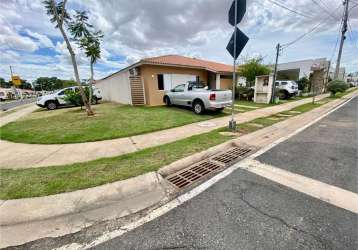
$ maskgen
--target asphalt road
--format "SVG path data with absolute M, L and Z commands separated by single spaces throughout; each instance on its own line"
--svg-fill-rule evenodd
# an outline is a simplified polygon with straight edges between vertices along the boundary
M 0 110 L 6 111 L 7 110 L 18 107 L 19 106 L 35 102 L 36 100 L 36 98 L 30 98 L 28 99 L 18 100 L 5 102 L 1 102 L 0 105 Z
M 358 249 L 358 216 L 350 212 L 250 173 L 245 170 L 239 169 L 201 194 L 166 214 L 128 233 L 99 245 L 94 249 L 250 249 Z M 339 187 L 352 191 L 357 192 L 357 97 L 355 99 L 314 125 L 260 156 L 257 160 L 296 173 Z

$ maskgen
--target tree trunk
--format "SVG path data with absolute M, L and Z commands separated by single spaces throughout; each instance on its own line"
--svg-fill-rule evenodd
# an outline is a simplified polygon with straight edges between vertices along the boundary
M 70 54 L 76 80 L 80 93 L 82 100 L 86 108 L 87 114 L 89 116 L 95 115 L 91 108 L 90 104 L 87 99 L 84 91 L 82 87 L 79 75 L 75 54 L 70 43 L 66 34 L 63 28 L 64 17 L 65 7 L 67 0 L 63 1 L 63 9 L 61 18 L 59 17 L 57 12 L 56 9 L 56 5 L 54 0 L 52 0 L 52 4 L 55 15 L 57 21 L 58 27 L 66 43 L 68 50 Z
M 84 91 L 82 87 L 79 75 L 77 64 L 74 51 L 73 50 L 65 32 L 64 31 L 62 26 L 63 25 L 59 26 L 60 30 L 65 41 L 70 54 L 72 63 L 73 65 L 75 77 L 77 84 L 79 87 L 80 94 L 83 102 L 86 108 L 87 114 L 89 116 L 90 116 L 94 115 L 94 111 L 93 113 L 90 103 L 88 101 Z
M 93 92 L 92 85 L 93 87 L 94 76 L 93 63 L 91 60 L 90 68 L 91 72 L 89 84 L 89 102 L 91 105 L 92 101 Z

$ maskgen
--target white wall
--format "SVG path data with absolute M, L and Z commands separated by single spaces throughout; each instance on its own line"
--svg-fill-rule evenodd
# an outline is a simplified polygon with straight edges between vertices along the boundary
M 196 75 L 180 74 L 164 74 L 164 84 L 165 90 L 169 90 L 174 88 L 179 85 L 187 83 L 189 81 L 196 81 Z
M 327 62 L 326 58 L 318 58 L 320 59 L 315 59 L 298 61 L 294 62 L 282 63 L 278 64 L 278 71 L 285 70 L 291 70 L 298 69 L 299 71 L 299 78 L 305 77 L 309 77 L 310 73 L 312 72 L 311 67 L 315 65 L 321 65 L 325 67 L 326 68 L 328 68 L 328 60 Z
M 103 100 L 115 102 L 125 104 L 130 104 L 132 103 L 131 98 L 131 94 L 129 78 L 129 70 L 125 70 L 125 71 L 117 73 L 105 79 L 96 82 L 95 86 L 100 89 L 102 94 Z

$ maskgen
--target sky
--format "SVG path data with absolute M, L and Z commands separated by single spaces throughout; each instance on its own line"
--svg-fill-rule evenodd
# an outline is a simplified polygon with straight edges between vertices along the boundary
M 99 79 L 119 70 L 143 58 L 168 54 L 175 54 L 211 60 L 231 64 L 233 60 L 225 49 L 233 31 L 233 27 L 227 21 L 227 16 L 232 0 L 68 0 L 68 11 L 73 14 L 77 10 L 86 10 L 90 17 L 89 22 L 104 33 L 102 44 L 102 57 L 95 66 L 95 78 Z M 273 63 L 275 59 L 275 47 L 277 43 L 287 44 L 319 25 L 315 30 L 281 52 L 279 62 L 285 62 L 316 58 L 326 58 L 335 62 L 338 54 L 337 42 L 343 10 L 342 0 L 272 0 L 295 11 L 299 14 L 294 13 L 276 5 L 270 0 L 247 0 L 247 11 L 243 20 L 238 26 L 250 39 L 239 59 L 240 64 L 248 58 L 261 55 L 266 63 Z M 0 77 L 10 80 L 9 64 L 13 67 L 14 73 L 30 81 L 39 77 L 54 76 L 64 79 L 73 79 L 73 70 L 68 51 L 60 33 L 49 20 L 41 0 L 0 0 Z M 350 30 L 345 41 L 342 59 L 342 64 L 348 72 L 358 72 L 358 0 L 350 0 L 351 9 L 349 18 Z M 89 62 L 81 50 L 74 45 L 81 79 L 89 79 Z

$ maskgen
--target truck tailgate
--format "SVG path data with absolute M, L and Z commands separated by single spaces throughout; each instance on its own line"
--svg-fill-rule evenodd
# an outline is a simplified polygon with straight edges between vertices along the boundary
M 228 90 L 217 90 L 219 91 L 214 91 L 214 92 L 216 95 L 216 101 L 220 102 L 224 102 L 231 101 L 232 99 L 232 91 Z

